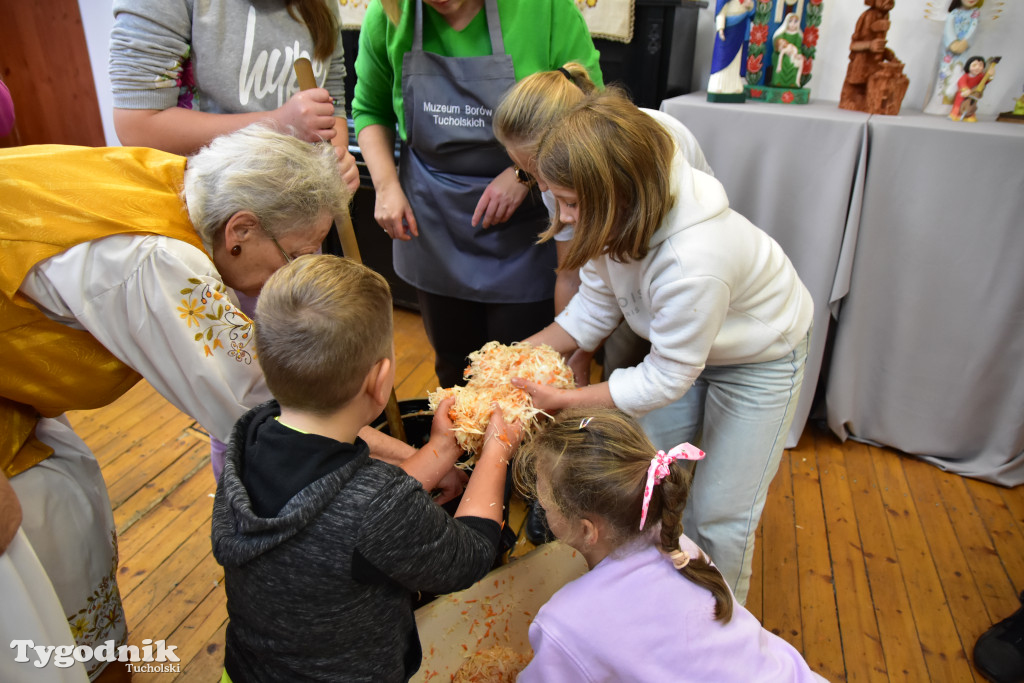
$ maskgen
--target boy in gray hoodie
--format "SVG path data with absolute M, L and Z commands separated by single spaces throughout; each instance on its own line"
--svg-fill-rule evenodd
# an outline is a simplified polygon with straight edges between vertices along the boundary
M 384 278 L 356 262 L 329 255 L 300 257 L 275 273 L 261 291 L 256 318 L 258 358 L 275 399 L 248 412 L 235 426 L 214 503 L 212 535 L 214 557 L 224 566 L 229 619 L 224 668 L 231 681 L 404 681 L 420 667 L 421 651 L 411 603 L 416 592 L 446 593 L 465 588 L 484 576 L 493 565 L 499 541 L 507 463 L 521 434 L 495 410 L 484 447 L 454 518 L 434 503 L 428 492 L 451 468 L 458 454 L 445 404 L 436 411 L 429 446 L 398 467 L 369 457 L 369 449 L 356 433 L 381 413 L 395 380 L 391 296 Z

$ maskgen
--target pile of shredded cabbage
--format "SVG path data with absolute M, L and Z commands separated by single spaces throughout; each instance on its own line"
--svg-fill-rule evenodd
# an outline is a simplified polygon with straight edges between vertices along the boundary
M 512 378 L 516 377 L 565 389 L 575 389 L 574 375 L 561 355 L 548 345 L 533 346 L 526 343 L 514 343 L 508 346 L 492 341 L 468 356 L 471 362 L 463 374 L 469 380 L 465 387 L 439 388 L 428 395 L 429 407 L 434 410 L 447 396 L 455 396 L 455 402 L 449 411 L 458 443 L 472 457 L 464 465 L 472 465 L 483 446 L 484 435 L 495 403 L 501 408 L 504 420 L 510 424 L 521 422 L 526 440 L 540 427 L 540 415 L 547 415 L 534 406 L 529 393 L 510 384 Z
M 475 653 L 469 656 L 452 676 L 452 683 L 514 683 L 518 675 L 530 661 L 531 657 L 503 646 L 495 646 Z

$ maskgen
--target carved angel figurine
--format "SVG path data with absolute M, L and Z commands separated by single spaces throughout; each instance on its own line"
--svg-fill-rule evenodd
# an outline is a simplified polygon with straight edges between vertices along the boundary
M 965 72 L 965 63 L 972 40 L 976 37 L 976 31 L 984 24 L 999 18 L 1005 0 L 951 0 L 946 12 L 934 2 L 926 2 L 925 18 L 944 21 L 944 25 L 936 78 L 934 85 L 924 106 L 924 113 L 942 115 L 948 115 L 958 91 L 958 82 Z M 983 14 L 981 10 L 987 1 L 992 10 Z

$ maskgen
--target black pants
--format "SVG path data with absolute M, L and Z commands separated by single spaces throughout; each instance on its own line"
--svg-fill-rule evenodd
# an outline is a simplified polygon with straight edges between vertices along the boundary
M 435 370 L 442 388 L 464 383 L 463 372 L 467 365 L 467 355 L 492 340 L 505 344 L 521 340 L 541 330 L 554 320 L 554 299 L 528 303 L 500 304 L 474 302 L 456 298 L 432 294 L 417 289 L 418 300 L 427 336 L 435 352 Z

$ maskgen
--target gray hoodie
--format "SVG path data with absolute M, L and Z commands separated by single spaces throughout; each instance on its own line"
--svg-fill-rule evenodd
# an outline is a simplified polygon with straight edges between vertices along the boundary
M 214 557 L 224 566 L 229 619 L 224 666 L 233 681 L 406 681 L 420 666 L 421 654 L 411 601 L 417 591 L 441 594 L 465 588 L 486 574 L 494 562 L 500 528 L 494 521 L 468 517 L 454 519 L 434 503 L 422 486 L 398 467 L 370 458 L 365 441 L 348 444 L 290 429 L 277 421 L 279 407 L 273 400 L 248 412 L 236 425 L 214 501 L 212 536 Z

